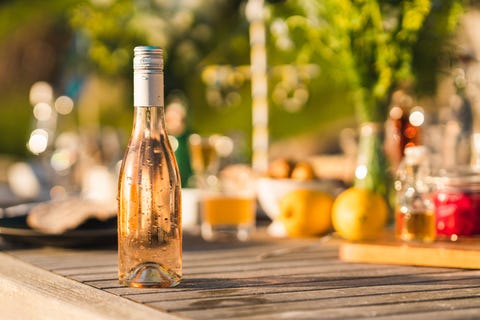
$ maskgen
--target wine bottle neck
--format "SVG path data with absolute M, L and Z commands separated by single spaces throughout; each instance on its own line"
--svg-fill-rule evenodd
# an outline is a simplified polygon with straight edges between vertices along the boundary
M 163 61 L 161 49 L 154 47 L 136 47 L 134 59 L 134 77 L 133 81 L 135 114 L 134 119 L 134 131 L 145 137 L 160 137 L 160 135 L 165 134 L 164 115 L 164 84 Z
M 134 131 L 141 135 L 145 137 L 158 137 L 163 134 L 165 134 L 164 111 L 163 107 L 135 107 L 134 120 Z

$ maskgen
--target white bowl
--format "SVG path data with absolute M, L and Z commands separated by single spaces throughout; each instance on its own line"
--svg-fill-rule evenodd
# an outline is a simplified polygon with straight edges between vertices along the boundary
M 302 189 L 307 189 L 323 191 L 335 196 L 337 195 L 341 186 L 337 183 L 329 180 L 311 180 L 303 181 L 291 179 L 258 178 L 257 183 L 257 197 L 261 208 L 271 220 L 275 220 L 280 212 L 279 203 L 280 199 L 293 190 Z
M 195 229 L 199 227 L 200 223 L 200 215 L 199 208 L 200 204 L 201 190 L 196 188 L 182 188 L 182 226 L 185 231 L 195 231 Z

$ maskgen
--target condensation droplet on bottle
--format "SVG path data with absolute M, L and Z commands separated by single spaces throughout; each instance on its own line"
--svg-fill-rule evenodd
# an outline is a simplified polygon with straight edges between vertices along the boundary
M 152 233 L 151 230 L 148 230 L 147 232 L 147 236 L 148 244 L 151 245 L 153 241 Z

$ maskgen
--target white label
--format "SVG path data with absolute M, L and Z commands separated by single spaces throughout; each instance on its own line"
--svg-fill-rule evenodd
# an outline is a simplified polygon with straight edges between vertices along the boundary
M 163 107 L 164 101 L 164 89 L 163 82 L 164 78 L 163 73 L 134 72 L 134 107 L 149 107 L 154 106 Z

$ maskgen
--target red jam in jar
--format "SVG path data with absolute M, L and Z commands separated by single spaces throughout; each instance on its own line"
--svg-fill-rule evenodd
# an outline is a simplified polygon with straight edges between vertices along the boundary
M 436 190 L 433 195 L 434 209 L 435 210 L 437 235 L 443 235 L 452 237 L 461 236 L 468 236 L 480 234 L 480 176 L 479 172 L 461 171 L 436 178 Z

